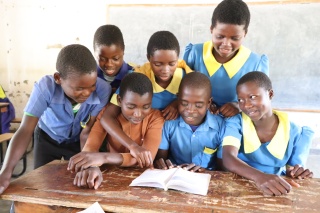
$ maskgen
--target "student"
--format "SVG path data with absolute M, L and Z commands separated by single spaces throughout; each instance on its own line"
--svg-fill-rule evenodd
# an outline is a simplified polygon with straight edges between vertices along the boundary
M 166 120 L 174 119 L 178 116 L 176 96 L 180 82 L 184 75 L 192 71 L 183 60 L 178 60 L 180 51 L 179 43 L 176 37 L 169 31 L 157 31 L 150 38 L 147 47 L 147 57 L 149 62 L 139 68 L 135 69 L 135 72 L 140 72 L 146 75 L 151 80 L 153 88 L 152 108 L 159 109 Z M 115 118 L 120 114 L 120 108 L 116 104 L 116 95 L 112 95 L 111 104 L 106 110 L 101 119 L 101 123 L 103 126 L 111 136 L 117 139 L 122 144 L 129 149 L 131 154 L 137 159 L 140 166 L 143 167 L 147 167 L 152 166 L 153 162 L 151 156 L 150 151 L 146 150 L 141 146 L 137 146 L 135 142 L 123 132 Z
M 123 36 L 120 30 L 117 26 L 113 25 L 101 25 L 96 31 L 94 35 L 94 39 L 93 43 L 94 53 L 96 57 L 98 64 L 97 73 L 98 71 L 98 77 L 104 80 L 110 84 L 113 92 L 115 92 L 124 76 L 128 73 L 128 71 L 134 69 L 130 64 L 125 63 L 123 59 L 125 46 L 124 43 Z
M 152 84 L 148 78 L 143 74 L 134 72 L 127 75 L 121 82 L 119 95 L 117 97 L 118 104 L 121 108 L 121 113 L 117 118 L 117 122 L 119 122 L 124 133 L 129 137 L 139 146 L 151 151 L 152 160 L 155 158 L 161 139 L 162 128 L 164 121 L 160 111 L 151 108 L 153 92 Z M 125 167 L 136 166 L 138 161 L 131 156 L 128 149 L 104 130 L 99 120 L 104 112 L 101 111 L 91 131 L 87 141 L 81 153 L 74 156 L 70 159 L 68 169 L 72 171 L 77 171 L 80 169 L 83 171 L 78 172 L 74 180 L 74 185 L 83 186 L 96 189 L 101 184 L 102 178 L 100 169 L 93 166 L 99 166 L 103 164 L 111 164 Z M 107 152 L 98 152 L 102 142 L 106 137 L 107 143 Z M 104 109 L 109 107 L 107 105 Z
M 184 164 L 194 164 L 210 170 L 216 169 L 216 163 L 217 157 L 221 159 L 222 158 L 221 145 L 223 139 L 225 128 L 225 120 L 220 116 L 212 114 L 208 111 L 211 101 L 211 86 L 209 78 L 203 74 L 198 72 L 194 72 L 186 75 L 181 82 L 178 95 L 178 109 L 180 116 L 175 120 L 166 121 L 163 128 L 162 139 L 156 159 L 165 159 L 169 158 L 172 163 L 177 165 Z
M 0 174 L 0 194 L 7 188 L 14 168 L 26 150 L 34 130 L 34 167 L 37 168 L 53 160 L 62 158 L 67 159 L 80 151 L 80 143 L 85 141 L 98 113 L 107 104 L 111 90 L 110 86 L 105 84 L 101 79 L 97 79 L 96 62 L 89 49 L 81 45 L 74 44 L 64 47 L 60 52 L 57 58 L 56 71 L 53 76 L 45 76 L 35 83 L 34 87 L 28 102 L 24 110 L 24 115 L 20 126 L 10 142 Z
M 271 100 L 274 95 L 271 82 L 268 76 L 264 73 L 255 71 L 256 72 L 249 72 L 240 79 L 237 85 L 237 91 L 240 109 L 242 113 L 230 118 L 226 122 L 226 131 L 234 136 L 226 137 L 223 141 L 223 165 L 230 171 L 238 174 L 255 182 L 257 186 L 266 194 L 271 195 L 278 195 L 285 194 L 290 191 L 291 187 L 283 178 L 277 175 L 285 175 L 289 177 L 302 179 L 312 177 L 313 173 L 308 169 L 304 168 L 307 158 L 312 138 L 314 132 L 308 127 L 300 127 L 290 121 L 286 113 L 278 111 L 272 109 Z
M 247 4 L 241 0 L 223 0 L 213 11 L 210 30 L 212 35 L 212 40 L 199 44 L 191 44 L 187 45 L 184 56 L 184 59 L 191 69 L 198 71 L 206 75 L 211 79 L 213 103 L 211 108 L 213 112 L 221 114 L 226 117 L 229 117 L 239 113 L 239 107 L 237 101 L 236 88 L 236 84 L 243 75 L 253 70 L 261 71 L 268 74 L 269 70 L 269 62 L 267 56 L 264 55 L 260 56 L 241 45 L 248 31 L 250 19 L 250 14 Z

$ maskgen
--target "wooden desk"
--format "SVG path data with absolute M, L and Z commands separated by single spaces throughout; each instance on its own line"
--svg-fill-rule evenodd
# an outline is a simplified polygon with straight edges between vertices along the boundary
M 116 212 L 217 212 L 320 212 L 320 179 L 314 179 L 298 181 L 301 186 L 300 188 L 294 188 L 288 195 L 280 197 L 264 197 L 255 187 L 253 183 L 230 173 L 220 172 L 212 172 L 212 177 L 208 194 L 207 196 L 195 195 L 172 190 L 166 191 L 161 189 L 153 188 L 129 187 L 129 185 L 134 178 L 141 174 L 141 169 L 126 168 L 122 169 L 111 167 L 104 174 L 104 180 L 101 187 L 97 190 L 81 189 L 72 185 L 74 174 L 71 174 L 66 170 L 67 162 L 54 161 L 31 172 L 12 182 L 8 189 L 0 197 L 6 200 L 11 200 L 15 202 L 16 213 L 23 212 L 76 212 L 91 205 L 97 200 L 105 211 Z

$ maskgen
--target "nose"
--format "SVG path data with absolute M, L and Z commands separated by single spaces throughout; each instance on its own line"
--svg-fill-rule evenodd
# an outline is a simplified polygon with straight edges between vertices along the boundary
M 192 104 L 188 104 L 187 109 L 188 112 L 193 112 L 195 110 L 195 106 Z
M 166 73 L 170 71 L 170 66 L 169 65 L 165 65 L 163 69 L 162 68 L 162 72 Z
M 92 89 L 84 89 L 82 92 L 82 96 L 87 97 L 89 97 L 93 91 Z
M 250 101 L 244 101 L 244 107 L 247 109 L 252 107 L 252 105 Z
M 141 117 L 141 110 L 137 108 L 137 109 L 134 110 L 133 116 L 136 117 Z
M 230 39 L 225 37 L 222 41 L 222 44 L 225 45 L 230 45 Z
M 111 59 L 107 59 L 106 62 L 107 67 L 108 66 L 112 66 L 113 64 L 112 60 Z

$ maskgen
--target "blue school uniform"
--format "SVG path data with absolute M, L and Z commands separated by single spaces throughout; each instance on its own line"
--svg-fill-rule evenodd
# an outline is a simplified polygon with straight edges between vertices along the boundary
M 102 79 L 97 78 L 96 89 L 85 102 L 81 104 L 80 108 L 76 114 L 74 114 L 71 102 L 67 98 L 63 90 L 60 85 L 55 83 L 53 76 L 45 76 L 35 83 L 34 87 L 28 102 L 24 110 L 25 113 L 39 118 L 38 126 L 54 140 L 58 143 L 66 142 L 67 143 L 79 142 L 80 138 L 79 138 L 81 131 L 81 124 L 86 123 L 91 116 L 97 116 L 100 111 L 108 102 L 111 90 L 111 87 L 101 80 Z
M 261 71 L 269 75 L 269 61 L 266 55 L 260 56 L 252 52 L 247 48 L 243 46 L 240 47 L 238 53 L 229 61 L 223 64 L 217 62 L 212 53 L 213 45 L 212 41 L 209 41 L 202 44 L 191 44 L 187 45 L 183 59 L 184 59 L 189 67 L 193 70 L 198 71 L 204 74 L 210 78 L 212 89 L 212 94 L 213 100 L 218 107 L 219 107 L 229 102 L 237 102 L 236 85 L 239 79 L 244 75 L 249 72 L 254 71 Z
M 186 69 L 181 68 L 177 68 L 174 73 L 172 79 L 170 83 L 166 89 L 162 88 L 156 81 L 155 76 L 151 68 L 150 63 L 147 63 L 140 67 L 141 68 L 137 68 L 133 71 L 145 74 L 150 80 L 152 84 L 153 88 L 152 108 L 156 109 L 161 110 L 165 109 L 169 104 L 176 100 L 179 87 L 181 81 L 184 76 L 187 72 L 188 73 L 192 71 L 187 67 L 185 67 Z M 109 101 L 113 104 L 118 105 L 116 98 L 116 94 L 120 94 L 119 93 L 118 89 L 114 95 L 113 94 L 111 101 Z M 185 62 L 181 60 L 180 62 L 179 60 L 179 66 L 183 67 L 185 66 Z
M 111 87 L 112 88 L 116 90 L 118 88 L 119 88 L 121 81 L 128 72 L 134 68 L 130 65 L 124 62 L 123 63 L 120 69 L 118 74 L 114 77 L 114 79 L 110 82 L 105 78 L 104 73 L 100 68 L 98 65 L 97 69 L 97 73 L 98 77 L 109 83 L 110 83 Z
M 300 127 L 292 122 L 290 122 L 286 113 L 273 110 L 274 114 L 278 116 L 279 120 L 279 125 L 275 135 L 274 136 L 271 141 L 262 144 L 259 139 L 252 121 L 248 116 L 242 113 L 226 120 L 226 134 L 233 135 L 223 139 L 223 146 L 230 145 L 237 147 L 239 150 L 238 158 L 240 159 L 249 165 L 265 173 L 281 175 L 285 175 L 286 170 L 286 166 L 293 166 L 297 164 L 305 166 L 314 132 L 308 127 Z
M 179 165 L 185 163 L 194 163 L 204 168 L 212 170 L 216 167 L 215 162 L 217 157 L 222 159 L 221 145 L 224 134 L 225 128 L 225 121 L 220 116 L 214 115 L 209 112 L 207 112 L 204 122 L 193 132 L 190 126 L 185 122 L 180 115 L 176 120 L 165 121 L 162 134 L 162 140 L 159 149 L 165 150 L 169 150 L 169 159 L 175 164 Z

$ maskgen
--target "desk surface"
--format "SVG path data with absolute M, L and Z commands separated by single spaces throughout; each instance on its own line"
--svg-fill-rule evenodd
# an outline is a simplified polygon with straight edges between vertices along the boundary
M 54 161 L 13 181 L 6 191 L 0 197 L 6 200 L 12 200 L 16 202 L 20 202 L 29 203 L 33 205 L 38 204 L 50 206 L 59 206 L 71 208 L 87 208 L 97 200 L 105 211 L 116 212 L 155 212 L 159 211 L 166 212 L 273 212 L 277 211 L 284 212 L 320 212 L 320 179 L 297 180 L 301 187 L 292 190 L 288 195 L 279 197 L 264 197 L 256 188 L 252 182 L 231 173 L 223 172 L 211 172 L 212 176 L 209 189 L 207 196 L 195 195 L 172 190 L 166 191 L 155 188 L 128 187 L 132 180 L 141 174 L 142 170 L 137 168 L 119 168 L 111 167 L 103 174 L 104 180 L 102 184 L 98 190 L 82 189 L 72 185 L 74 174 L 71 174 L 66 170 L 67 162 Z

